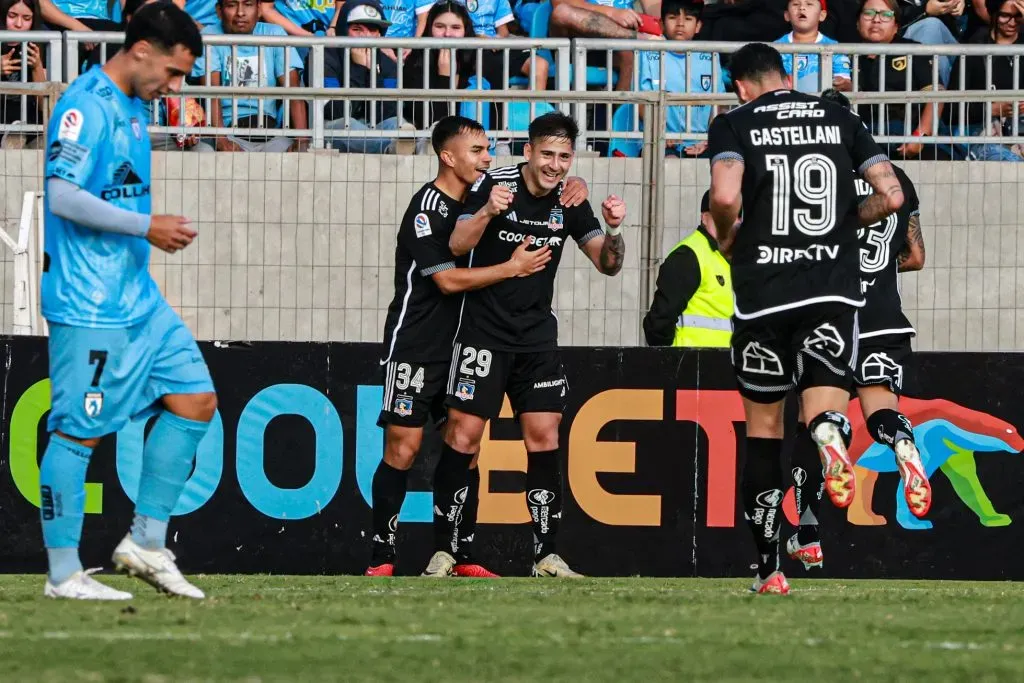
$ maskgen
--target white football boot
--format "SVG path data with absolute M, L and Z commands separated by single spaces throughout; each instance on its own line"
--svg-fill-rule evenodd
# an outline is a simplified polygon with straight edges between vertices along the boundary
M 59 584 L 55 585 L 47 578 L 44 589 L 44 596 L 48 598 L 62 599 L 116 601 L 129 600 L 133 598 L 132 594 L 112 588 L 93 579 L 91 575 L 100 569 L 90 569 L 88 570 L 80 570 L 64 581 Z
M 168 594 L 202 600 L 206 596 L 201 590 L 187 581 L 176 566 L 174 554 L 167 548 L 153 550 L 145 549 L 134 542 L 129 533 L 116 547 L 112 557 L 116 569 L 131 576 L 139 578 L 160 591 Z

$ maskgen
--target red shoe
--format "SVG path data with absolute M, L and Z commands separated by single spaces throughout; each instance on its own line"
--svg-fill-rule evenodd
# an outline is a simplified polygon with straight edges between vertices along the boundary
M 853 466 L 837 426 L 831 423 L 828 422 L 818 425 L 812 436 L 817 446 L 823 464 L 825 476 L 825 489 L 835 507 L 842 509 L 848 508 L 854 499 L 856 484 Z
M 458 577 L 479 578 L 500 578 L 498 575 L 488 570 L 481 565 L 477 564 L 456 564 L 453 569 L 453 574 Z
M 910 511 L 918 518 L 923 518 L 930 509 L 932 498 L 932 490 L 920 458 L 920 454 L 914 443 L 908 440 L 901 440 L 895 447 L 896 460 L 903 484 L 904 495 Z
M 799 542 L 798 536 L 795 534 L 787 540 L 786 549 L 789 557 L 794 560 L 799 561 L 804 565 L 805 569 L 821 568 L 823 564 L 823 553 L 821 547 L 820 542 L 813 542 L 803 546 Z
M 790 587 L 785 577 L 781 571 L 776 571 L 766 579 L 762 581 L 759 577 L 755 577 L 755 581 L 750 591 L 758 594 L 789 595 Z
M 394 575 L 394 563 L 385 563 L 375 566 L 371 566 L 367 568 L 364 574 L 365 576 L 376 577 L 390 577 Z

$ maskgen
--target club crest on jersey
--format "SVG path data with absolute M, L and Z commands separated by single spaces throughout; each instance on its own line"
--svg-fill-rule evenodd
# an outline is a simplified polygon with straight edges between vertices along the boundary
M 414 219 L 414 228 L 416 237 L 420 238 L 428 236 L 432 234 L 431 228 L 428 216 L 424 213 L 418 213 Z
M 721 287 L 725 285 L 725 280 L 724 276 L 720 275 L 716 275 L 716 279 L 718 283 Z
M 81 133 L 84 121 L 84 117 L 81 111 L 76 109 L 69 109 L 63 115 L 59 123 L 58 138 L 62 140 L 67 140 L 77 142 Z
M 84 411 L 89 418 L 97 418 L 102 412 L 104 396 L 102 392 L 86 392 L 84 399 Z
M 463 401 L 471 400 L 474 398 L 475 390 L 475 381 L 466 379 L 460 379 L 456 387 L 455 397 Z
M 548 226 L 550 230 L 555 231 L 561 230 L 564 226 L 564 216 L 561 208 L 556 207 L 551 210 L 549 217 Z
M 131 127 L 134 135 L 137 140 L 141 140 L 142 132 L 141 125 L 139 121 L 136 117 L 132 117 L 130 120 Z
M 891 65 L 894 70 L 901 72 L 906 70 L 908 63 L 908 58 L 905 56 L 898 57 L 891 58 Z
M 799 55 L 797 58 L 797 72 L 805 72 L 808 67 L 809 60 L 807 55 Z
M 707 91 L 711 91 L 712 82 L 711 75 L 707 74 L 702 74 L 700 77 L 700 86 L 702 90 Z
M 394 405 L 394 413 L 401 417 L 407 417 L 413 414 L 413 401 L 412 396 L 400 395 L 396 397 Z
M 466 6 L 469 12 L 472 13 L 476 13 L 479 7 L 478 0 L 467 0 Z

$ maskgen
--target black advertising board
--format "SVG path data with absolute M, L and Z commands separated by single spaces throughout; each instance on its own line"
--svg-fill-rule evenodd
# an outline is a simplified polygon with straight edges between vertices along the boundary
M 370 482 L 383 448 L 383 437 L 375 422 L 382 395 L 376 344 L 300 343 L 218 344 L 201 344 L 218 390 L 219 415 L 199 450 L 196 467 L 171 523 L 171 543 L 185 571 L 215 573 L 360 573 L 369 557 Z M 749 576 L 754 546 L 744 526 L 737 493 L 743 441 L 742 411 L 726 352 L 667 349 L 573 347 L 563 350 L 571 401 L 560 431 L 566 496 L 559 550 L 573 566 L 590 575 Z M 1024 366 L 1014 354 L 921 353 L 909 368 L 902 408 L 912 420 L 936 496 L 927 520 L 916 520 L 902 503 L 892 453 L 867 438 L 856 402 L 850 408 L 856 431 L 851 451 L 858 463 L 858 498 L 846 512 L 823 505 L 824 577 L 1022 579 L 1024 570 L 1010 558 L 1024 542 L 1021 490 L 1024 406 L 1015 393 L 1024 383 Z M 49 404 L 45 339 L 0 339 L 5 357 L 0 475 L 0 570 L 38 573 L 46 568 L 38 519 L 38 460 L 46 446 L 45 417 Z M 477 550 L 481 560 L 501 574 L 527 574 L 531 539 L 523 492 L 526 457 L 515 421 L 505 416 L 489 425 L 481 453 L 482 486 Z M 86 566 L 109 565 L 109 554 L 130 523 L 146 424 L 134 423 L 96 449 L 90 467 L 82 555 Z M 411 490 L 401 515 L 399 573 L 418 573 L 430 555 L 430 479 L 440 439 L 432 432 L 409 481 Z M 783 507 L 790 522 L 794 516 L 790 492 Z M 798 577 L 804 570 L 786 564 L 788 573 Z

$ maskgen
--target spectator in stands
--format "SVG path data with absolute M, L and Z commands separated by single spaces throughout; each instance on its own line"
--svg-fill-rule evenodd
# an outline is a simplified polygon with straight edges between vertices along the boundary
M 912 59 L 908 55 L 862 56 L 858 61 L 859 90 L 869 92 L 883 91 L 901 93 L 909 89 L 915 91 L 933 90 L 931 59 L 919 56 Z M 895 102 L 890 104 L 880 105 L 865 104 L 858 107 L 859 114 L 873 134 L 879 134 L 876 116 L 884 106 L 886 128 L 880 134 L 921 136 L 934 134 L 937 129 L 933 106 Z M 900 7 L 897 0 L 863 0 L 858 25 L 859 32 L 864 42 L 880 44 L 917 44 L 911 40 L 897 36 Z M 895 151 L 907 158 L 919 156 L 922 151 L 921 143 L 906 143 L 898 146 Z M 910 107 L 910 127 L 906 128 L 905 119 L 906 107 Z M 879 79 L 879 59 L 883 60 L 883 80 Z M 906 95 L 896 95 L 893 100 L 906 99 Z M 940 104 L 937 111 L 941 115 L 942 108 Z
M 639 39 L 657 39 L 662 37 L 654 32 L 656 27 L 642 15 L 633 9 L 633 0 L 552 0 L 553 8 L 550 24 L 551 36 Z M 614 52 L 613 64 L 618 73 L 617 90 L 631 90 L 634 65 L 634 57 L 631 51 Z M 605 67 L 607 62 L 604 52 L 593 52 L 590 63 L 594 66 Z
M 11 83 L 30 82 L 45 82 L 47 78 L 43 51 L 37 43 L 18 43 L 0 44 L 0 80 Z M 37 0 L 0 0 L 0 15 L 5 19 L 5 30 L 23 32 L 39 30 L 40 21 Z M 1 95 L 0 100 L 0 123 L 9 124 L 19 123 L 32 124 L 43 123 L 39 113 L 40 98 L 28 95 Z M 42 135 L 7 132 L 0 143 L 2 148 L 38 148 L 44 140 Z
M 398 73 L 396 61 L 385 51 L 374 48 L 351 48 L 346 51 L 342 48 L 325 49 L 325 84 L 329 87 L 362 88 L 396 88 Z M 373 129 L 382 131 L 415 130 L 412 126 L 399 117 L 396 101 L 384 101 L 350 100 L 349 119 L 345 114 L 345 100 L 333 100 L 325 106 L 326 127 L 330 130 L 346 129 L 361 131 Z M 374 0 L 348 0 L 344 7 L 339 28 L 346 36 L 356 38 L 380 38 L 391 24 L 384 17 L 383 7 Z M 342 151 L 361 153 L 389 153 L 412 154 L 415 149 L 415 140 L 411 138 L 391 138 L 382 136 L 372 137 L 335 137 L 330 139 L 330 145 Z M 348 79 L 346 80 L 346 58 L 348 62 Z
M 481 38 L 510 37 L 509 24 L 515 20 L 508 0 L 468 0 L 467 7 L 476 36 Z M 548 81 L 549 67 L 548 61 L 539 56 L 532 61 L 530 50 L 510 50 L 508 54 L 508 74 L 510 79 L 519 75 L 526 76 L 529 80 L 531 90 L 546 90 Z M 504 78 L 504 50 L 488 50 L 483 53 L 483 74 L 492 89 L 501 89 L 505 87 Z M 420 18 L 417 34 L 422 36 L 428 30 L 427 15 L 435 5 L 416 9 Z M 437 3 L 443 5 L 454 4 L 453 0 Z
M 297 52 L 293 47 L 219 46 L 209 48 L 209 81 L 211 85 L 234 85 L 242 87 L 266 87 L 272 85 L 297 87 L 300 83 L 302 64 Z M 261 116 L 259 99 L 224 98 L 212 100 L 209 121 L 212 127 L 230 126 L 239 129 L 276 129 L 283 127 L 283 111 L 276 100 L 263 99 Z M 259 0 L 218 0 L 217 10 L 224 34 L 233 35 L 286 36 L 283 28 L 258 21 L 259 11 Z M 264 151 L 268 152 L 303 151 L 308 147 L 308 138 L 296 138 L 292 143 L 289 138 L 256 133 L 241 136 L 237 134 L 229 136 L 218 136 L 215 144 L 217 151 Z M 291 128 L 307 129 L 307 111 L 305 102 L 297 99 L 289 102 Z M 263 59 L 258 55 L 261 48 L 263 52 Z
M 645 51 L 640 53 L 639 90 L 700 93 L 725 90 L 721 67 L 717 63 L 717 56 L 710 53 L 694 53 L 690 59 L 693 69 L 687 78 L 687 53 Z M 693 157 L 704 156 L 707 149 L 707 140 L 686 139 L 686 133 L 706 133 L 715 108 L 711 106 L 673 106 L 668 108 L 666 126 L 666 138 L 667 152 L 676 156 Z M 663 34 L 668 41 L 691 41 L 700 30 L 703 3 L 686 0 L 663 0 L 661 9 Z M 714 72 L 717 68 L 718 82 L 714 84 Z M 662 55 L 664 59 L 664 79 L 662 79 Z
M 320 0 L 261 0 L 261 19 L 266 22 L 280 26 L 291 36 L 323 36 L 328 34 L 328 29 L 332 26 L 336 26 L 335 18 L 343 5 L 342 1 L 335 2 Z
M 790 22 L 792 30 L 775 42 L 785 44 L 836 44 L 836 41 L 824 35 L 819 29 L 820 24 L 827 14 L 826 0 L 789 0 L 785 15 L 786 20 Z M 783 62 L 787 72 L 793 78 L 793 87 L 800 92 L 817 93 L 829 88 L 829 84 L 819 83 L 820 77 L 819 58 L 817 54 L 796 54 L 796 67 L 794 71 L 794 54 L 782 54 Z M 851 69 L 849 57 L 837 54 L 832 57 L 832 76 L 831 87 L 843 91 L 852 91 Z
M 1015 106 L 1013 102 L 993 102 L 989 116 L 984 102 L 971 102 L 964 107 L 963 130 L 961 130 L 960 104 L 947 105 L 945 122 L 954 135 L 993 135 L 1012 134 L 1014 118 L 1018 120 L 1018 132 L 1024 135 L 1024 103 Z M 951 86 L 958 85 L 958 89 L 984 91 L 1024 89 L 1024 69 L 1019 69 L 1015 79 L 1012 56 L 991 56 L 991 82 L 987 77 L 986 56 L 959 57 L 953 71 Z M 989 31 L 975 37 L 971 43 L 985 45 L 1013 45 L 1019 41 L 1024 20 L 1024 0 L 987 0 L 986 13 L 992 18 Z M 998 161 L 1022 161 L 1019 151 L 1005 145 L 993 144 L 953 145 L 954 157 Z M 960 83 L 960 60 L 964 60 L 964 82 Z
M 900 24 L 903 28 L 903 37 L 925 45 L 954 45 L 958 43 L 958 38 L 961 34 L 961 18 L 966 8 L 966 0 L 900 0 Z M 940 80 L 943 86 L 947 85 L 953 60 L 953 56 L 938 56 Z
M 214 28 L 219 31 L 219 27 L 220 21 L 216 9 L 217 5 L 216 0 L 186 0 L 183 8 L 192 18 L 201 29 Z
M 453 61 L 451 49 L 436 49 L 429 51 L 429 59 L 426 50 L 414 50 L 404 66 L 404 84 L 407 88 L 447 90 L 468 88 L 471 76 L 476 72 L 476 51 L 471 49 L 457 50 Z M 476 34 L 468 9 L 460 2 L 439 2 L 431 6 L 425 17 L 427 37 L 452 39 L 475 38 Z M 409 102 L 405 104 L 404 116 L 419 129 L 430 129 L 434 123 L 450 114 L 449 108 L 453 101 L 450 91 L 444 100 L 427 102 Z M 417 146 L 417 152 L 427 153 L 430 148 L 430 138 L 422 138 Z

